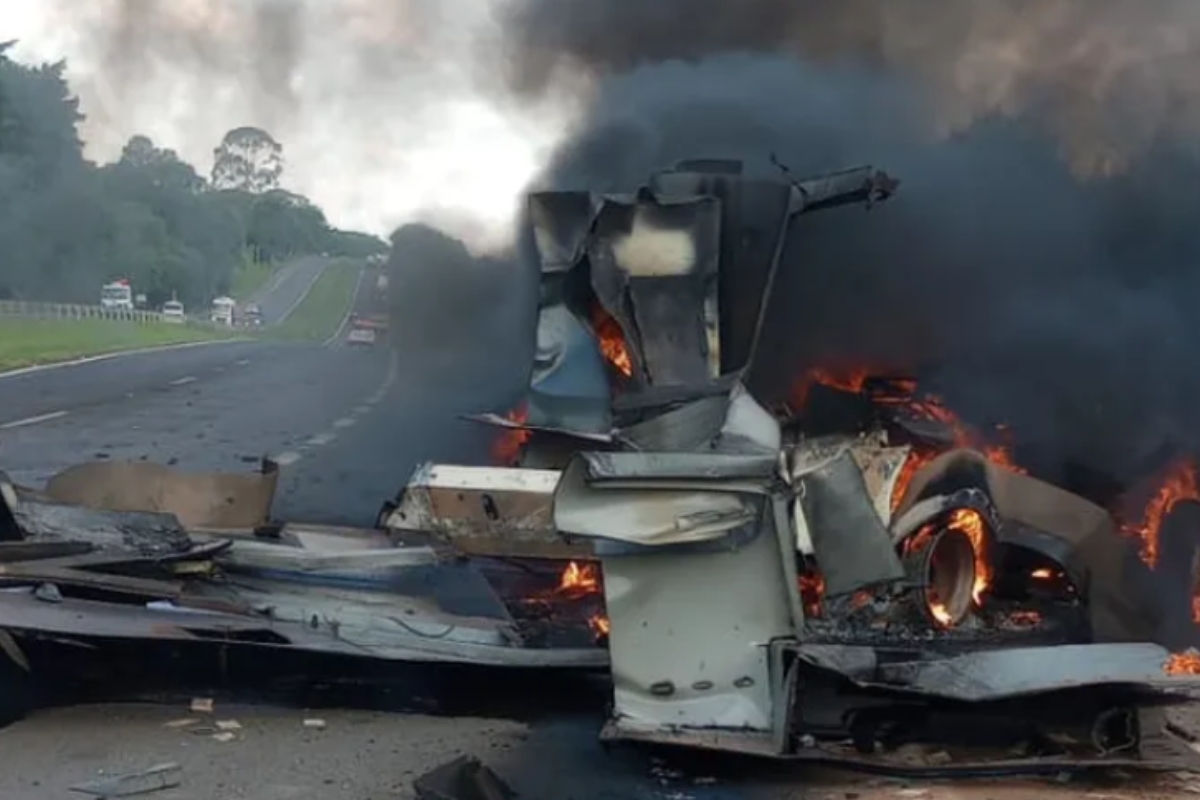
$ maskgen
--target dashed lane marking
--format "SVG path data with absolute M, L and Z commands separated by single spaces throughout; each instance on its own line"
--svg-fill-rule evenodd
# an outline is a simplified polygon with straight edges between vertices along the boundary
M 365 402 L 354 409 L 349 415 L 334 422 L 330 431 L 313 436 L 304 442 L 297 451 L 286 451 L 271 459 L 282 467 L 296 463 L 303 458 L 304 452 L 327 445 L 337 439 L 337 431 L 349 428 L 355 425 L 359 418 L 371 412 L 374 406 L 384 398 L 398 376 L 398 364 L 393 356 L 383 383 L 375 393 Z
M 3 424 L 0 424 L 0 430 L 7 430 L 39 424 L 62 418 L 68 415 L 68 411 L 56 411 L 22 419 Z
M 234 363 L 238 366 L 246 366 L 251 363 L 249 359 L 240 359 Z
M 195 382 L 197 378 L 193 376 L 186 376 L 169 382 L 169 385 L 177 387 L 187 385 Z

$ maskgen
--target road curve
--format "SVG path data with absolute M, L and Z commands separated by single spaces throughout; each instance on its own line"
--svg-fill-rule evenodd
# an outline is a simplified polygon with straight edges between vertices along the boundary
M 329 263 L 329 259 L 318 256 L 305 256 L 294 260 L 281 267 L 264 286 L 247 298 L 246 302 L 259 304 L 265 324 L 275 324 L 281 322 L 289 316 L 302 301 Z

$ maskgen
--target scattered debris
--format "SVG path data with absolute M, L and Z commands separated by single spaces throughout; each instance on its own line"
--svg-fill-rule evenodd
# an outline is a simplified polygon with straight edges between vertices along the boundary
M 165 727 L 177 729 L 188 727 L 196 724 L 199 720 L 190 717 L 188 718 L 183 718 L 169 721 L 163 726 Z
M 101 798 L 121 798 L 150 793 L 181 786 L 181 766 L 176 763 L 164 763 L 139 772 L 126 774 L 100 779 L 70 787 L 73 791 Z
M 307 718 L 303 720 L 303 726 L 307 728 L 321 730 L 325 728 L 326 724 L 325 720 L 318 718 Z
M 418 800 L 511 800 L 517 796 L 494 772 L 473 756 L 464 755 L 438 767 L 416 779 L 414 787 Z
M 191 702 L 190 707 L 191 711 L 197 713 L 212 713 L 214 709 L 214 702 L 212 698 L 194 698 Z
M 236 731 L 242 729 L 242 725 L 236 720 L 221 720 L 216 722 L 216 727 L 222 731 Z
M 214 734 L 213 734 L 211 738 L 219 742 L 226 743 L 233 741 L 237 738 L 236 734 L 231 732 L 219 732 Z

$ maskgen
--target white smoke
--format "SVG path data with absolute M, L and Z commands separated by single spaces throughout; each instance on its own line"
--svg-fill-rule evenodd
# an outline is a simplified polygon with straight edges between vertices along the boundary
M 212 151 L 227 130 L 248 124 L 265 128 L 284 144 L 286 163 L 284 184 L 322 206 L 334 224 L 385 234 L 407 221 L 432 222 L 481 249 L 507 244 L 523 193 L 570 127 L 578 105 L 559 95 L 533 103 L 512 101 L 495 67 L 501 49 L 494 17 L 499 5 L 465 0 L 87 0 L 5 0 L 0 8 L 0 39 L 19 39 L 11 55 L 23 61 L 68 61 L 68 77 L 87 118 L 80 129 L 89 159 L 111 161 L 131 135 L 141 133 L 174 150 L 205 174 L 211 167 Z

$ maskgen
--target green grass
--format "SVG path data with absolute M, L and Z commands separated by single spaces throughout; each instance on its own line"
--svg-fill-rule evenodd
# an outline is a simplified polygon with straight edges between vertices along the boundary
M 107 320 L 52 320 L 0 318 L 0 371 L 140 348 L 228 338 L 227 334 L 186 325 L 163 323 L 141 323 Z
M 276 272 L 278 265 L 268 262 L 261 262 L 247 259 L 235 269 L 232 279 L 231 296 L 239 301 L 247 299 L 254 293 L 267 284 Z
M 360 264 L 352 261 L 340 261 L 327 267 L 300 304 L 284 321 L 268 330 L 270 336 L 296 340 L 325 341 L 337 332 L 353 304 L 360 273 Z

